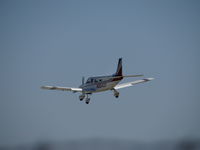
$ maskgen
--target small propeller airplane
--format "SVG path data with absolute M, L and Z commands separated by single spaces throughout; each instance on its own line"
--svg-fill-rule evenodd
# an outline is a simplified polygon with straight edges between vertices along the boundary
M 41 88 L 43 89 L 52 90 L 71 91 L 75 93 L 78 92 L 82 93 L 81 94 L 79 97 L 79 98 L 81 102 L 84 98 L 86 104 L 89 104 L 90 100 L 89 95 L 91 95 L 93 93 L 101 92 L 105 91 L 110 90 L 114 92 L 114 95 L 117 99 L 119 96 L 119 92 L 116 90 L 123 88 L 132 86 L 136 84 L 150 81 L 154 79 L 155 78 L 146 78 L 139 80 L 134 81 L 120 84 L 118 84 L 123 78 L 134 77 L 139 77 L 144 75 L 126 75 L 126 76 L 122 74 L 122 58 L 119 58 L 118 62 L 117 71 L 113 75 L 105 76 L 89 77 L 85 84 L 84 77 L 82 79 L 82 84 L 77 88 L 69 87 L 51 86 L 42 86 Z

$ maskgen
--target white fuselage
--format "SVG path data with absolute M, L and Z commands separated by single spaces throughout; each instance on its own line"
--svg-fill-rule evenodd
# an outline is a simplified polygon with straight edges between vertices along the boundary
M 101 77 L 92 77 L 88 79 L 86 83 L 79 87 L 83 89 L 83 93 L 88 94 L 97 93 L 95 92 L 100 92 L 108 90 L 112 90 L 121 80 L 123 78 L 118 77 L 120 78 L 113 79 L 112 76 L 105 76 Z

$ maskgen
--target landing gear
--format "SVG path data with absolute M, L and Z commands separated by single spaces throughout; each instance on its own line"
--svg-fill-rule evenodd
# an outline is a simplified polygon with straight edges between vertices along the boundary
M 88 104 L 89 104 L 90 100 L 90 98 L 86 98 L 86 99 L 85 103 Z
M 85 99 L 85 103 L 87 104 L 91 103 L 90 102 L 89 94 L 83 93 L 79 96 L 79 100 L 82 101 Z
M 120 97 L 118 96 L 120 95 L 115 95 L 116 98 Z
M 87 94 L 85 102 L 87 105 L 88 103 L 89 105 L 90 99 L 88 95 L 89 94 Z
M 119 92 L 117 90 L 113 89 L 114 93 L 114 95 L 117 99 L 119 96 Z
M 79 97 L 80 102 L 81 101 L 85 98 L 85 94 L 81 94 Z

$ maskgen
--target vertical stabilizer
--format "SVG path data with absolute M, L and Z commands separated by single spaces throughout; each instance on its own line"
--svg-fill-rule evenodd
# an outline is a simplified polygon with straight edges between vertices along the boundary
M 118 63 L 117 70 L 115 74 L 117 76 L 123 76 L 122 73 L 122 58 L 119 58 Z

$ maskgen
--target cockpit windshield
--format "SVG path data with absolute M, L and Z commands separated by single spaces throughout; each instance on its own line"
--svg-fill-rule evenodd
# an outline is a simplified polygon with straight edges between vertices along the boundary
M 87 83 L 91 83 L 96 82 L 98 81 L 94 78 L 88 78 L 89 79 L 85 82 Z
M 91 83 L 93 79 L 92 78 L 88 78 L 88 79 L 86 83 Z

